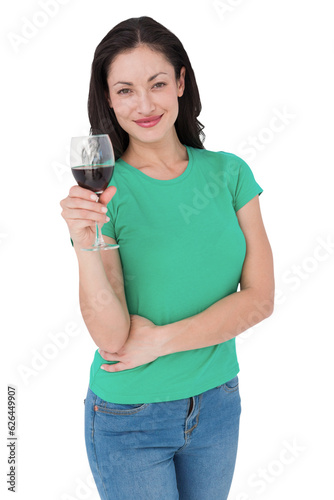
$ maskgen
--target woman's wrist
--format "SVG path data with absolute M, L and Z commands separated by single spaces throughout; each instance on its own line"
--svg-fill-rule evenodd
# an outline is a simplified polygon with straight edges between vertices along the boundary
M 85 251 L 81 250 L 81 246 L 79 245 L 75 246 L 74 244 L 74 249 L 78 260 L 79 272 L 80 276 L 85 275 L 89 275 L 91 278 L 94 274 L 95 278 L 102 275 L 100 273 L 105 276 L 105 271 L 102 260 L 101 255 L 99 251 Z
M 155 330 L 156 348 L 159 353 L 159 357 L 164 356 L 168 354 L 166 346 L 168 339 L 168 325 L 155 325 Z

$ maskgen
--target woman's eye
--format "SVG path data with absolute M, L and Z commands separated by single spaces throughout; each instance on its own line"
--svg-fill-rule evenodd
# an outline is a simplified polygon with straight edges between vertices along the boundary
M 157 83 L 153 86 L 158 86 L 158 88 L 160 88 L 166 85 L 164 82 L 159 82 Z
M 131 91 L 131 89 L 126 88 L 122 89 L 121 89 L 116 93 L 122 95 L 126 95 L 130 93 Z M 158 82 L 152 87 L 155 88 L 161 88 L 167 85 L 163 82 Z

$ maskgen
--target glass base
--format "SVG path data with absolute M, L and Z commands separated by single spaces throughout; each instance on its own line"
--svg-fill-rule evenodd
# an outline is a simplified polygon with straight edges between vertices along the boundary
M 86 251 L 96 251 L 114 249 L 119 248 L 119 245 L 117 244 L 110 244 L 102 243 L 100 244 L 90 246 L 92 247 L 85 248 L 81 248 L 81 250 Z

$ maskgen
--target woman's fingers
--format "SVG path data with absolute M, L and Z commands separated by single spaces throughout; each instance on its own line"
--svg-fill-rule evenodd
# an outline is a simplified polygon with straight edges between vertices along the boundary
M 66 199 L 62 200 L 61 205 L 63 209 L 61 215 L 66 220 L 81 220 L 94 221 L 103 224 L 109 221 L 109 217 L 106 216 L 107 209 L 104 205 L 83 199 L 79 198 L 75 198 L 67 197 Z
M 116 194 L 117 188 L 114 186 L 110 186 L 98 197 L 95 193 L 90 190 L 81 187 L 77 185 L 75 185 L 70 188 L 69 197 L 74 198 L 78 198 L 87 200 L 92 201 L 97 201 L 99 198 L 99 202 L 105 205 L 107 205 L 112 198 Z
M 115 186 L 109 186 L 100 196 L 100 200 L 98 200 L 106 206 L 116 193 L 117 189 Z
M 115 361 L 119 356 L 118 357 L 117 353 L 111 353 L 107 351 L 101 350 L 103 349 L 98 349 L 98 351 L 102 358 L 108 361 Z
M 68 209 L 64 208 L 62 214 L 63 218 L 67 220 L 79 220 L 94 221 L 103 224 L 109 221 L 109 217 L 107 217 L 105 213 L 99 213 L 95 211 L 82 209 Z
M 95 193 L 90 190 L 81 187 L 77 185 L 75 185 L 70 188 L 69 195 L 69 197 L 74 198 L 79 198 L 93 201 L 97 201 L 98 197 Z
M 95 230 L 96 226 L 95 225 L 95 221 L 88 220 L 82 219 L 83 220 L 77 219 L 67 219 L 67 223 L 69 228 L 71 229 L 74 227 L 78 230 L 86 228 L 91 228 Z
M 91 191 L 81 188 L 78 186 L 73 186 L 70 190 L 70 194 L 60 202 L 62 209 L 62 215 L 65 220 L 72 219 L 76 219 L 93 220 L 102 223 L 108 222 L 109 218 L 106 217 L 107 208 L 104 204 L 92 200 L 94 199 L 98 199 L 96 195 Z
M 107 211 L 106 203 L 109 202 L 116 192 L 116 186 L 109 186 L 101 196 L 100 201 L 96 194 L 90 190 L 82 188 L 77 185 L 70 187 L 69 195 L 60 202 L 62 209 L 61 215 L 64 218 L 68 225 L 73 242 L 75 241 L 80 245 L 89 245 L 93 233 L 95 233 L 95 223 L 102 226 L 111 219 L 106 215 Z
M 90 211 L 95 212 L 100 214 L 103 213 L 105 214 L 107 211 L 107 207 L 101 203 L 99 202 L 89 201 L 85 199 L 73 197 L 67 197 L 65 205 L 64 203 L 64 208 L 71 209 L 81 209 Z
M 62 200 L 60 204 L 63 209 L 82 209 L 98 213 L 98 214 L 103 213 L 104 215 L 107 211 L 106 203 L 110 203 L 109 202 L 116 192 L 116 188 L 113 186 L 111 186 L 105 190 L 105 191 L 101 196 L 100 201 L 97 202 L 98 198 L 92 191 L 82 188 L 78 186 L 74 186 L 70 189 L 69 196 Z

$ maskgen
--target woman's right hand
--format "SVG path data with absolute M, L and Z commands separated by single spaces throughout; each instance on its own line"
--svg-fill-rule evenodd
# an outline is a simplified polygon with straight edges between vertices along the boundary
M 70 234 L 74 247 L 89 247 L 94 243 L 96 232 L 95 221 L 101 226 L 107 222 L 107 204 L 113 197 L 118 189 L 114 186 L 110 186 L 101 194 L 98 202 L 95 202 L 98 198 L 96 194 L 90 190 L 75 185 L 70 188 L 69 195 L 60 202 L 62 209 L 61 215 L 65 220 L 68 226 Z

